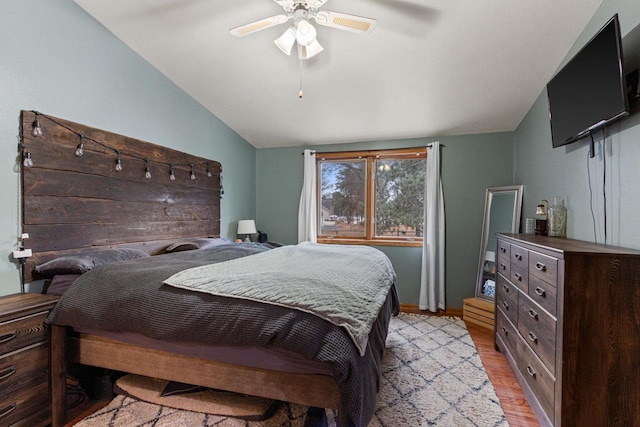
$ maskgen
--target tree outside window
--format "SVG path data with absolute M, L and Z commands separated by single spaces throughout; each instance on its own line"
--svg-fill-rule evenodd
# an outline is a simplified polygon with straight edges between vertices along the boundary
M 337 236 L 365 237 L 366 211 L 366 160 L 345 160 L 343 161 L 321 161 L 319 166 L 321 187 L 321 194 L 320 235 Z
M 424 200 L 424 188 L 426 149 L 421 148 L 398 150 L 386 150 L 362 152 L 317 153 L 319 211 L 318 220 L 318 241 L 325 243 L 363 243 L 405 245 L 419 245 L 423 236 Z

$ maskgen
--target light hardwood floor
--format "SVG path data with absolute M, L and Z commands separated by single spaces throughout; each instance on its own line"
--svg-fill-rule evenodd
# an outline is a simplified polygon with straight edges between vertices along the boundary
M 540 425 L 535 416 L 504 356 L 494 348 L 494 341 L 492 331 L 474 325 L 466 322 L 466 324 L 489 378 L 493 385 L 507 419 L 511 427 L 537 427 Z
M 510 426 L 515 427 L 538 427 L 539 424 L 503 355 L 494 349 L 494 344 L 492 331 L 470 324 L 466 324 L 481 359 L 498 397 Z M 107 405 L 108 402 L 99 402 L 83 407 L 81 411 L 70 414 L 72 419 L 64 427 L 70 427 L 83 418 Z

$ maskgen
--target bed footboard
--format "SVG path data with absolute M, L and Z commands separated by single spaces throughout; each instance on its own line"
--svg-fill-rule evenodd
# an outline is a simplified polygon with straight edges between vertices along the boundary
M 65 405 L 66 359 L 71 362 L 180 382 L 208 387 L 322 408 L 339 409 L 340 393 L 333 377 L 325 375 L 297 374 L 223 363 L 200 358 L 195 358 L 129 344 L 123 342 L 87 334 L 66 337 L 66 329 L 52 324 L 52 390 L 53 426 L 62 426 L 65 422 Z

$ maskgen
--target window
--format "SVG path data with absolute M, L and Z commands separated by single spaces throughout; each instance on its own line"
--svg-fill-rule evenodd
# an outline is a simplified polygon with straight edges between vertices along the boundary
M 360 243 L 417 246 L 421 245 L 424 225 L 424 189 L 426 148 L 413 148 L 412 149 L 353 152 L 317 153 L 318 195 L 318 241 L 324 243 L 344 243 L 355 244 Z

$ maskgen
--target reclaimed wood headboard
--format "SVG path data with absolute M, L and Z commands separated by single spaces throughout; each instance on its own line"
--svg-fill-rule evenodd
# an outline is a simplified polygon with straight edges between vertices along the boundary
M 151 254 L 159 253 L 172 241 L 187 237 L 220 236 L 221 164 L 217 162 L 146 142 L 32 111 L 21 111 L 21 132 L 22 158 L 30 156 L 34 166 L 21 168 L 22 208 L 22 232 L 30 234 L 24 245 L 34 252 L 25 265 L 25 281 L 37 279 L 32 272 L 34 265 L 81 248 L 132 247 L 142 249 Z M 32 136 L 35 120 L 43 130 L 40 136 Z M 81 142 L 84 148 L 81 157 L 75 154 Z M 115 169 L 118 157 L 122 166 L 120 172 Z M 147 166 L 152 177 L 146 177 Z

